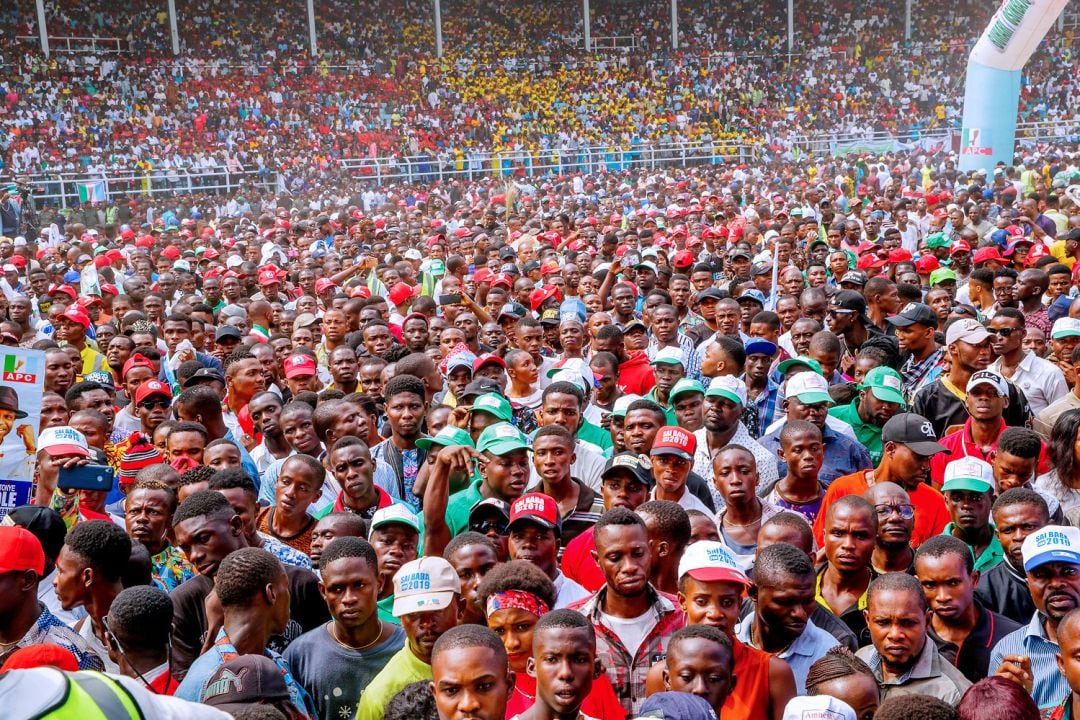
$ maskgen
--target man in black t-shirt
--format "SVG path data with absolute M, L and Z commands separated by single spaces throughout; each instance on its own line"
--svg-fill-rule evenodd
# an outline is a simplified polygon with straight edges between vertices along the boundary
M 967 318 L 954 321 L 946 330 L 946 352 L 950 362 L 949 372 L 919 390 L 914 397 L 911 411 L 930 420 L 938 437 L 942 437 L 961 428 L 969 416 L 965 404 L 967 384 L 972 374 L 988 367 L 992 359 L 989 331 L 977 320 Z M 1002 417 L 1008 426 L 1030 426 L 1032 414 L 1023 392 L 1012 383 L 1007 381 L 1009 396 L 1008 404 Z

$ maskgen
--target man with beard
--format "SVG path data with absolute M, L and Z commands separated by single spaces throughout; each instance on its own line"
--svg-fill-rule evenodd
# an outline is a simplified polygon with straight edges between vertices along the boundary
M 824 544 L 824 519 L 831 504 L 841 497 L 852 494 L 862 495 L 871 486 L 884 482 L 895 482 L 908 492 L 915 511 L 915 523 L 912 543 L 915 548 L 928 538 L 941 533 L 950 519 L 942 495 L 928 484 L 931 457 L 946 450 L 939 443 L 929 420 L 913 413 L 899 413 L 888 421 L 882 429 L 883 452 L 881 461 L 876 469 L 859 471 L 836 479 L 827 490 L 817 519 L 814 524 L 815 539 L 820 547 Z
M 904 405 L 901 375 L 895 370 L 885 367 L 877 367 L 870 371 L 859 386 L 859 395 L 850 404 L 829 409 L 829 415 L 844 421 L 851 425 L 859 442 L 869 452 L 871 461 L 875 467 L 879 462 L 882 454 L 881 432 L 885 423 L 901 410 Z
M 995 534 L 1002 547 L 1005 560 L 982 574 L 978 581 L 975 593 L 978 600 L 986 607 L 1016 622 L 1027 623 L 1035 612 L 1035 606 L 1028 588 L 1022 554 L 1025 539 L 1050 523 L 1050 515 L 1045 500 L 1035 490 L 1023 487 L 1017 487 L 1006 491 L 995 501 L 992 510 Z
M 925 594 L 917 579 L 905 573 L 889 573 L 872 582 L 867 593 L 865 614 L 873 644 L 860 649 L 855 655 L 867 663 L 877 678 L 883 701 L 892 696 L 915 694 L 929 695 L 955 706 L 971 683 L 958 669 L 943 659 L 933 641 L 928 636 L 929 613 Z
M 629 509 L 617 507 L 605 513 L 594 528 L 595 556 L 604 574 L 605 584 L 592 596 L 571 605 L 570 609 L 579 611 L 592 623 L 597 635 L 597 653 L 626 713 L 633 716 L 645 699 L 646 676 L 652 661 L 664 658 L 671 635 L 685 624 L 685 614 L 668 596 L 662 595 L 649 584 L 651 557 L 648 534 L 644 521 Z
M 974 589 L 980 573 L 975 569 L 968 546 L 954 537 L 940 536 L 929 540 L 920 547 L 915 563 L 916 576 L 923 588 L 931 613 L 928 632 L 943 657 L 955 666 L 973 683 L 985 678 L 992 668 L 988 667 L 991 648 L 1007 635 L 1020 628 L 1018 624 L 983 607 L 974 597 Z
M 891 572 L 913 572 L 914 552 L 910 545 L 914 524 L 914 508 L 906 491 L 894 482 L 879 482 L 867 489 L 863 496 L 874 508 L 878 523 L 874 549 L 871 558 L 871 567 L 876 576 Z
M 1067 680 L 1058 668 L 1056 658 L 1061 652 L 1058 642 L 1058 625 L 1068 612 L 1080 606 L 1080 529 L 1061 526 L 1046 526 L 1031 534 L 1024 540 L 1021 550 L 1023 565 L 1032 599 L 1037 610 L 1027 625 L 1003 638 L 992 650 L 989 666 L 996 674 L 1015 680 L 1029 690 L 1041 712 L 1046 713 L 1070 693 Z

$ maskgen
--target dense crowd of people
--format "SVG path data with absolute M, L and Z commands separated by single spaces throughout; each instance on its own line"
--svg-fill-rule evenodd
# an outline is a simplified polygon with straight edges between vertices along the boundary
M 303 718 L 529 720 L 650 717 L 730 720 L 1073 717 L 1080 680 L 1073 653 L 1080 641 L 1080 150 L 1063 144 L 984 172 L 958 172 L 954 156 L 905 154 L 590 174 L 509 184 L 495 177 L 442 185 L 361 186 L 328 170 L 310 191 L 146 199 L 44 215 L 40 236 L 0 236 L 0 343 L 40 352 L 44 389 L 39 417 L 30 417 L 14 382 L 0 386 L 0 478 L 33 480 L 30 504 L 10 509 L 0 527 L 0 703 L 6 717 Z M 78 467 L 100 468 L 113 483 L 97 490 L 70 484 Z M 4 230 L 19 227 L 19 198 L 2 196 Z
M 46 59 L 36 45 L 37 21 L 32 4 L 0 11 L 1 39 L 13 60 L 1 83 L 0 138 L 4 173 L 51 175 L 78 172 L 115 176 L 125 171 L 164 183 L 229 170 L 286 175 L 285 189 L 309 189 L 328 167 L 341 168 L 342 162 L 422 156 L 448 170 L 508 171 L 525 166 L 579 166 L 585 148 L 638 149 L 691 144 L 708 148 L 751 143 L 777 154 L 794 146 L 807 151 L 806 135 L 887 131 L 904 136 L 958 127 L 967 49 L 985 26 L 991 7 L 969 2 L 944 6 L 913 2 L 913 37 L 905 41 L 902 5 L 874 9 L 851 2 L 825 6 L 797 3 L 795 53 L 787 56 L 784 4 L 681 2 L 680 49 L 670 50 L 667 14 L 652 2 L 594 3 L 592 35 L 632 37 L 632 48 L 585 54 L 581 8 L 536 0 L 519 3 L 444 3 L 445 57 L 436 58 L 430 2 L 397 3 L 393 12 L 370 0 L 358 4 L 328 0 L 315 4 L 320 53 L 315 59 L 308 53 L 305 11 L 269 1 L 177 4 L 181 55 L 172 56 L 167 10 L 158 3 L 47 3 L 45 24 L 59 49 Z M 1026 69 L 1019 118 L 1074 123 L 1080 73 L 1071 28 L 1049 35 Z M 124 51 L 64 52 L 60 37 L 118 38 Z M 265 29 L 252 32 L 248 16 L 266 17 Z

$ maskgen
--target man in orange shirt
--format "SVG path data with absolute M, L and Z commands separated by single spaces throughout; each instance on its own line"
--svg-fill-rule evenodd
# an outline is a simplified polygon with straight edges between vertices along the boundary
M 875 470 L 856 472 L 836 479 L 827 490 L 814 526 L 814 533 L 819 547 L 824 545 L 824 519 L 831 504 L 841 497 L 852 494 L 862 495 L 870 486 L 884 482 L 895 482 L 907 491 L 915 511 L 915 521 L 911 544 L 915 548 L 929 537 L 940 534 L 950 519 L 942 494 L 929 485 L 931 457 L 938 453 L 949 453 L 939 442 L 930 420 L 913 413 L 896 414 L 882 429 L 883 458 Z

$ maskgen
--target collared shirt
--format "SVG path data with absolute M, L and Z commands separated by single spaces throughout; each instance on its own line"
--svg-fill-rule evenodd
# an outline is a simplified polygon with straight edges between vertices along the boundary
M 937 379 L 943 370 L 945 357 L 944 348 L 940 347 L 921 362 L 916 362 L 913 356 L 909 355 L 906 361 L 901 365 L 900 372 L 904 380 L 903 389 L 903 395 L 907 403 L 911 404 L 916 394 L 921 388 Z
M 1003 548 L 996 535 L 996 529 L 991 522 L 989 527 L 991 532 L 991 541 L 979 556 L 975 559 L 974 570 L 976 571 L 983 572 L 993 567 L 1004 560 Z M 954 528 L 954 523 L 950 522 L 943 530 L 942 535 L 951 535 Z
M 68 650 L 75 656 L 80 670 L 91 670 L 104 671 L 104 662 L 88 645 L 84 639 L 55 616 L 44 605 L 39 603 L 40 612 L 35 622 L 20 640 L 0 655 L 0 665 L 12 653 L 21 648 L 37 644 L 52 644 Z
M 698 353 L 693 340 L 680 332 L 676 337 L 676 342 L 682 352 L 682 361 L 685 377 L 697 380 L 701 379 L 700 369 L 702 356 Z M 651 337 L 646 351 L 651 362 L 654 358 L 660 346 L 655 337 Z
M 1057 366 L 1029 351 L 1025 351 L 1023 358 L 1014 371 L 1012 376 L 1007 379 L 1022 390 L 1033 414 L 1039 414 L 1048 407 L 1068 394 L 1069 389 L 1062 372 Z M 1002 359 L 999 358 L 988 368 L 1002 375 Z M 1031 326 L 1030 317 L 1027 326 Z
M 1075 392 L 1070 392 L 1054 402 L 1038 414 L 1033 421 L 1032 427 L 1045 440 L 1049 439 L 1053 426 L 1061 415 L 1071 410 L 1080 409 L 1080 399 Z
M 745 426 L 741 422 L 728 444 L 737 444 L 747 448 L 755 457 L 758 474 L 758 496 L 766 496 L 779 479 L 777 467 L 778 459 L 776 455 L 771 453 L 749 434 Z M 706 428 L 701 428 L 694 433 L 697 442 L 695 451 L 693 472 L 704 478 L 713 478 L 713 455 L 721 449 L 708 447 Z M 708 486 L 718 513 L 727 505 L 713 483 Z
M 1020 624 L 987 609 L 979 604 L 977 600 L 974 602 L 978 612 L 978 618 L 975 626 L 959 645 L 950 642 L 942 638 L 935 632 L 931 623 L 927 624 L 928 635 L 933 640 L 942 656 L 960 670 L 968 680 L 974 683 L 986 677 L 997 668 L 989 666 L 991 650 L 1003 637 L 1021 628 Z
M 819 480 L 826 489 L 836 478 L 873 467 L 868 450 L 856 441 L 837 432 L 827 422 L 822 435 L 824 443 L 824 461 L 818 475 Z M 783 428 L 778 428 L 759 440 L 760 444 L 776 458 L 780 446 L 780 434 Z M 787 474 L 786 462 L 779 460 L 777 464 L 779 477 Z M 758 493 L 761 494 L 762 488 L 759 483 Z
M 882 701 L 891 696 L 918 694 L 930 695 L 955 706 L 972 683 L 956 668 L 943 659 L 932 639 L 927 636 L 923 647 L 911 668 L 905 674 L 898 678 L 887 680 L 883 678 L 882 659 L 873 644 L 862 648 L 855 654 L 869 665 L 878 682 Z
M 744 424 L 751 436 L 756 439 L 767 433 L 766 429 L 774 420 L 780 389 L 780 385 L 767 377 L 767 387 L 759 393 L 757 397 L 752 399 L 748 397 L 748 401 L 744 408 Z M 742 379 L 745 381 L 745 374 Z
M 1066 696 L 1071 692 L 1066 678 L 1059 670 L 1056 660 L 1056 655 L 1060 650 L 1058 643 L 1049 640 L 1046 634 L 1044 624 L 1047 618 L 1041 613 L 1036 611 L 1028 624 L 1003 638 L 993 649 L 990 656 L 989 667 L 995 669 L 1000 666 L 1005 655 L 1025 655 L 1029 657 L 1034 681 L 1031 695 L 1042 712 L 1053 708 Z
M 597 658 L 612 684 L 627 715 L 635 716 L 645 698 L 646 677 L 653 664 L 666 658 L 668 644 L 673 633 L 685 625 L 685 615 L 673 598 L 656 590 L 650 585 L 649 589 L 650 605 L 649 612 L 652 618 L 652 627 L 632 657 L 619 637 L 603 623 L 601 616 L 607 589 L 606 585 L 593 595 L 570 605 L 569 609 L 576 610 L 590 620 L 596 632 Z
M 867 607 L 869 583 L 867 587 L 853 605 L 840 611 L 836 610 L 829 605 L 821 590 L 824 574 L 828 566 L 827 562 L 821 566 L 817 572 L 815 587 L 815 598 L 820 607 L 832 614 L 844 623 L 856 638 L 860 646 L 867 644 L 871 641 L 863 612 Z M 878 576 L 871 566 L 870 575 L 871 581 Z
M 805 682 L 806 674 L 813 663 L 839 644 L 836 638 L 827 632 L 817 627 L 812 621 L 808 619 L 804 630 L 787 648 L 772 654 L 788 663 L 794 674 L 798 695 L 806 694 Z M 738 623 L 735 630 L 735 636 L 744 643 L 754 648 L 761 649 L 751 641 L 751 631 L 756 615 L 756 611 L 749 614 Z
M 880 461 L 883 453 L 882 432 L 882 427 L 863 421 L 858 411 L 858 397 L 849 404 L 829 409 L 830 416 L 848 423 L 852 428 L 857 439 L 867 450 L 874 468 Z

